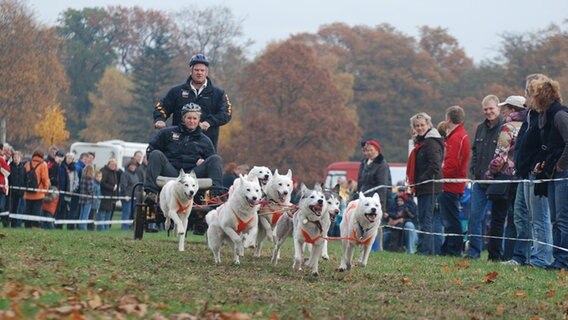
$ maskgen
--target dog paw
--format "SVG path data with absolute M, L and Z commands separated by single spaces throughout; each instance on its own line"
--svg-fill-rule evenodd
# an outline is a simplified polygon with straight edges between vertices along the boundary
M 322 255 L 322 259 L 327 260 L 329 260 L 329 256 L 327 255 Z
M 319 277 L 319 272 L 315 271 L 317 272 L 312 272 L 312 276 L 315 277 Z
M 359 267 L 366 267 L 366 263 L 360 262 L 358 264 Z
M 344 267 L 339 267 L 337 270 L 337 271 L 342 272 L 346 271 L 346 268 Z

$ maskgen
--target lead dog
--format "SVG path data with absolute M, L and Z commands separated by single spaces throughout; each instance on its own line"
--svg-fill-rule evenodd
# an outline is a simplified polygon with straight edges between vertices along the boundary
M 261 199 L 261 188 L 257 179 L 249 176 L 245 178 L 241 175 L 237 184 L 234 184 L 235 187 L 227 202 L 226 202 L 215 210 L 210 211 L 206 216 L 206 221 L 208 225 L 207 235 L 208 245 L 213 254 L 216 264 L 221 264 L 220 251 L 224 239 L 228 239 L 232 242 L 233 250 L 233 264 L 240 265 L 239 256 L 243 256 L 244 252 L 243 241 L 243 236 L 257 229 L 258 219 L 259 200 Z
M 359 266 L 366 266 L 371 249 L 379 228 L 382 215 L 382 211 L 379 194 L 375 193 L 372 197 L 366 197 L 361 191 L 358 199 L 350 202 L 347 207 L 340 225 L 340 229 L 343 247 L 343 253 L 338 270 L 343 271 L 351 269 L 354 252 L 356 246 L 361 246 L 362 250 L 359 262 Z
M 276 231 L 276 245 L 273 254 L 272 263 L 276 265 L 279 255 L 281 246 L 289 235 L 292 233 L 294 242 L 294 257 L 293 270 L 298 271 L 302 270 L 303 258 L 303 247 L 306 242 L 312 245 L 309 261 L 312 268 L 312 275 L 316 276 L 319 275 L 318 265 L 322 250 L 325 236 L 321 222 L 322 215 L 327 211 L 327 204 L 320 185 L 316 185 L 313 190 L 308 189 L 305 185 L 301 184 L 301 197 L 298 208 L 291 219 L 287 214 L 278 221 Z M 292 222 L 290 225 L 290 218 Z
M 267 238 L 272 242 L 274 242 L 274 229 L 277 222 L 283 214 L 291 209 L 291 196 L 293 188 L 292 171 L 289 169 L 286 175 L 280 175 L 277 169 L 276 169 L 272 177 L 266 186 L 265 191 L 265 198 L 259 210 L 259 223 L 256 238 L 254 257 L 260 257 L 261 253 L 262 242 Z
M 160 207 L 165 217 L 165 229 L 169 231 L 172 220 L 175 225 L 177 234 L 179 238 L 178 251 L 184 251 L 185 239 L 185 234 L 187 230 L 188 219 L 193 206 L 193 198 L 199 188 L 197 179 L 193 171 L 189 174 L 185 174 L 181 168 L 179 175 L 176 179 L 168 181 L 163 187 L 160 193 L 159 199 L 160 201 Z

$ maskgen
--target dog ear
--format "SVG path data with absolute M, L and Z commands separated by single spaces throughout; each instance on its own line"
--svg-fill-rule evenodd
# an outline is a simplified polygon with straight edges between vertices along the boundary
M 185 176 L 185 173 L 183 169 L 184 168 L 180 169 L 180 172 L 178 177 L 181 178 Z
M 292 177 L 292 170 L 290 169 L 288 169 L 288 171 L 286 175 L 287 177 L 291 179 Z
M 275 169 L 274 174 L 275 177 L 278 177 L 279 175 L 278 169 Z
M 196 179 L 197 179 L 196 175 L 193 169 L 190 173 L 190 177 L 191 176 Z
M 380 198 L 379 194 L 375 192 L 373 195 L 373 198 L 375 198 L 379 200 L 380 200 Z
M 309 190 L 305 185 L 304 183 L 301 183 L 301 187 L 300 188 L 301 192 L 301 196 L 304 197 L 309 191 Z
M 321 192 L 322 192 L 322 185 L 320 183 L 316 183 L 314 186 L 314 190 Z
M 359 192 L 359 199 L 365 198 L 365 194 L 363 192 Z

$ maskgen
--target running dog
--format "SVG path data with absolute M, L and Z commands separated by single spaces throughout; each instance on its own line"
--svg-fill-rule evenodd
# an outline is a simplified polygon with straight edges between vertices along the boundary
M 293 214 L 292 223 L 290 225 L 288 215 L 282 217 L 277 224 L 276 236 L 277 240 L 272 259 L 272 263 L 276 265 L 279 255 L 281 246 L 289 235 L 293 233 L 294 245 L 294 258 L 293 269 L 301 272 L 303 263 L 303 247 L 306 242 L 312 245 L 309 261 L 312 268 L 312 275 L 319 276 L 318 264 L 322 251 L 325 235 L 321 221 L 322 215 L 327 211 L 327 203 L 320 185 L 316 185 L 313 190 L 308 189 L 305 185 L 301 184 L 301 197 L 297 211 Z
M 166 183 L 161 190 L 159 198 L 160 202 L 160 207 L 165 217 L 165 228 L 169 231 L 172 220 L 175 225 L 177 234 L 179 238 L 178 251 L 185 251 L 185 234 L 187 230 L 188 221 L 193 205 L 193 199 L 199 188 L 197 179 L 193 171 L 189 174 L 185 174 L 181 168 L 179 175 L 176 179 L 171 180 Z
M 264 200 L 259 210 L 259 223 L 256 237 L 254 257 L 260 257 L 262 242 L 267 238 L 272 242 L 274 242 L 274 228 L 277 222 L 283 214 L 291 208 L 291 196 L 293 188 L 292 171 L 289 169 L 286 175 L 280 175 L 277 169 L 276 169 L 272 177 L 266 186 Z
M 250 176 L 244 177 L 241 175 L 238 179 L 238 183 L 234 184 L 235 187 L 227 202 L 226 202 L 215 210 L 210 211 L 206 216 L 206 221 L 208 225 L 207 235 L 208 245 L 214 255 L 215 264 L 221 264 L 220 251 L 224 239 L 229 239 L 232 243 L 234 256 L 233 257 L 233 263 L 239 266 L 240 262 L 239 257 L 244 255 L 243 237 L 257 228 L 258 222 L 258 217 L 259 201 L 262 195 L 261 188 L 257 178 Z
M 372 197 L 366 197 L 361 191 L 358 199 L 350 202 L 347 207 L 340 225 L 340 231 L 342 239 L 343 253 L 338 270 L 343 271 L 351 269 L 355 247 L 359 245 L 363 247 L 359 261 L 359 266 L 364 267 L 366 266 L 371 249 L 377 235 L 382 215 L 382 209 L 379 195 L 375 192 Z
M 322 258 L 325 260 L 329 260 L 328 250 L 327 249 L 328 243 L 327 236 L 329 232 L 331 225 L 335 223 L 336 218 L 340 211 L 340 202 L 337 195 L 332 192 L 323 192 L 326 197 L 327 205 L 327 209 L 322 216 L 321 221 L 322 227 L 325 235 L 324 242 L 322 250 Z M 306 244 L 308 251 L 311 252 L 312 248 L 311 244 Z M 307 260 L 306 265 L 311 266 L 312 261 Z
M 264 196 L 264 195 L 266 191 L 266 187 L 268 183 L 273 176 L 272 172 L 271 171 L 268 167 L 262 166 L 255 166 L 249 171 L 248 176 L 253 177 L 258 179 Z

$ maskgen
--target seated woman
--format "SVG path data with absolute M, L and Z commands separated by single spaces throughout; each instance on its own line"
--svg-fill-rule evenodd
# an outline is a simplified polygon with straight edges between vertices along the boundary
M 400 252 L 406 250 L 407 253 L 413 254 L 415 251 L 415 245 L 417 237 L 415 229 L 416 210 L 416 206 L 413 201 L 408 195 L 399 193 L 395 198 L 395 203 L 388 214 L 387 221 L 387 225 L 384 232 L 383 239 L 385 250 Z M 393 227 L 403 228 L 404 230 L 389 227 L 395 226 Z

